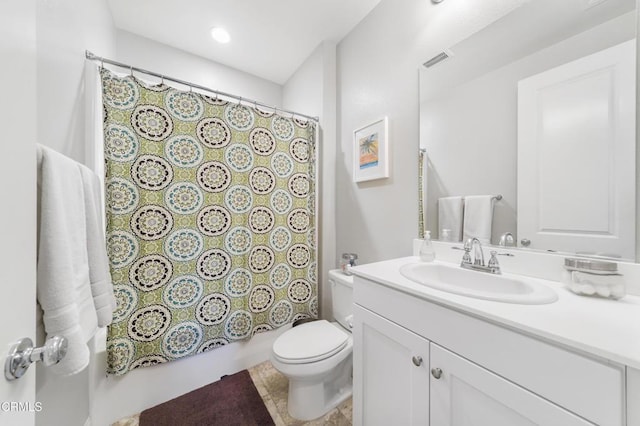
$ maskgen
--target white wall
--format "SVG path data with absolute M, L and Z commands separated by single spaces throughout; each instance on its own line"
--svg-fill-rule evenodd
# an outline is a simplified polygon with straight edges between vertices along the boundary
M 324 53 L 324 44 L 320 44 L 290 77 L 285 83 L 282 88 L 283 108 L 303 113 L 312 116 L 319 116 L 322 112 L 323 91 Z
M 84 161 L 87 142 L 85 135 L 86 111 L 85 100 L 85 48 L 107 55 L 115 55 L 115 29 L 105 0 L 60 0 L 54 1 L 38 0 L 36 7 L 37 74 L 37 141 L 79 161 Z M 39 364 L 36 368 L 37 376 L 36 384 L 37 398 L 43 405 L 43 410 L 36 415 L 36 423 L 43 425 L 83 425 L 89 416 L 91 388 L 88 369 L 72 377 L 59 377 L 53 375 Z M 39 338 L 43 339 L 40 329 Z
M 525 2 L 525 0 L 486 0 L 479 8 L 475 0 L 452 0 L 436 5 L 426 0 L 383 0 L 338 46 L 338 110 L 337 209 L 337 252 L 355 252 L 359 254 L 361 264 L 411 254 L 411 240 L 418 233 L 417 172 L 419 138 L 419 93 L 418 70 L 420 64 L 438 52 L 456 43 Z M 389 116 L 391 178 L 357 184 L 352 182 L 352 131 L 384 116 Z
M 85 139 L 85 50 L 88 49 L 112 57 L 115 53 L 115 29 L 106 0 L 37 0 L 37 47 L 38 65 L 37 78 L 38 100 L 37 109 L 38 139 L 39 143 L 49 146 L 79 161 L 83 161 L 85 157 L 85 147 L 87 143 Z
M 282 86 L 264 79 L 255 76 L 220 64 L 190 53 L 169 46 L 119 29 L 117 35 L 117 54 L 116 59 L 121 62 L 200 85 L 205 87 L 222 91 L 262 102 L 268 105 L 281 106 L 282 102 Z M 166 82 L 171 85 L 178 86 L 173 83 Z M 157 79 L 149 78 L 150 82 Z
M 336 199 L 335 186 L 336 144 L 336 49 L 335 43 L 325 42 L 319 45 L 283 86 L 283 108 L 319 117 L 320 131 L 319 144 L 319 160 L 320 168 L 318 177 L 320 184 L 320 200 L 318 206 L 319 215 L 318 228 L 319 239 L 318 256 L 318 282 L 321 317 L 331 319 L 331 289 L 327 281 L 327 271 L 336 267 Z
M 425 142 L 429 160 L 427 176 L 427 226 L 433 238 L 439 238 L 437 198 L 455 195 L 501 194 L 504 199 L 495 203 L 493 216 L 492 241 L 497 244 L 501 234 L 508 231 L 516 235 L 516 124 L 517 118 L 515 86 L 503 84 L 504 73 L 493 73 L 456 88 L 442 97 L 422 104 L 420 108 L 424 130 L 420 136 Z M 487 102 L 492 106 L 487 108 Z

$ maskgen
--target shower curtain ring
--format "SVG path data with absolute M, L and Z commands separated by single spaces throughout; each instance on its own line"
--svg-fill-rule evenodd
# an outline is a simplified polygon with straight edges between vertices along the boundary
M 164 75 L 161 75 L 161 85 L 164 85 Z
M 133 76 L 133 69 L 131 65 L 130 66 L 130 76 L 134 77 Z
M 104 60 L 105 59 L 101 58 L 101 62 L 100 69 L 102 70 L 104 67 Z
M 242 105 L 242 100 L 243 100 L 241 96 L 239 96 L 238 99 L 238 105 Z

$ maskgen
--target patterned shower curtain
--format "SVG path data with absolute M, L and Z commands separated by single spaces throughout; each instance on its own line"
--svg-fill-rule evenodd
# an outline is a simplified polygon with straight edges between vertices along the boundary
M 121 375 L 132 369 L 161 363 L 210 350 L 232 342 L 249 338 L 256 333 L 274 329 L 300 318 L 317 317 L 317 293 L 314 167 L 315 162 L 314 125 L 308 121 L 288 118 L 263 110 L 188 91 L 180 91 L 164 85 L 149 85 L 131 76 L 119 77 L 102 68 L 104 128 L 104 147 L 106 166 L 107 245 L 117 304 L 114 320 L 108 331 L 108 373 Z

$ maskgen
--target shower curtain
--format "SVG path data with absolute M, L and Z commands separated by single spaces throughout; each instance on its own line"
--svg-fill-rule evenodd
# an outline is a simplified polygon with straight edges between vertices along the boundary
M 180 91 L 163 84 L 149 85 L 133 76 L 119 77 L 105 69 L 101 69 L 103 97 L 107 245 L 117 304 L 114 320 L 108 331 L 108 373 L 120 375 L 137 368 L 156 364 L 211 350 L 231 342 L 250 338 L 256 333 L 274 329 L 300 318 L 316 317 L 318 308 L 317 291 L 315 212 L 315 157 L 314 124 L 304 120 L 285 117 L 257 108 L 187 91 Z

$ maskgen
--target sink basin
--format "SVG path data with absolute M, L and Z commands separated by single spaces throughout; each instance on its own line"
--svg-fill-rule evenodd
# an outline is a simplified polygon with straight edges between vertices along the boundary
M 443 291 L 475 298 L 517 304 L 545 304 L 555 302 L 558 298 L 557 293 L 552 289 L 534 280 L 526 277 L 497 275 L 465 269 L 455 266 L 446 265 L 438 262 L 432 263 L 412 263 L 401 266 L 399 270 L 402 276 L 419 284 Z

